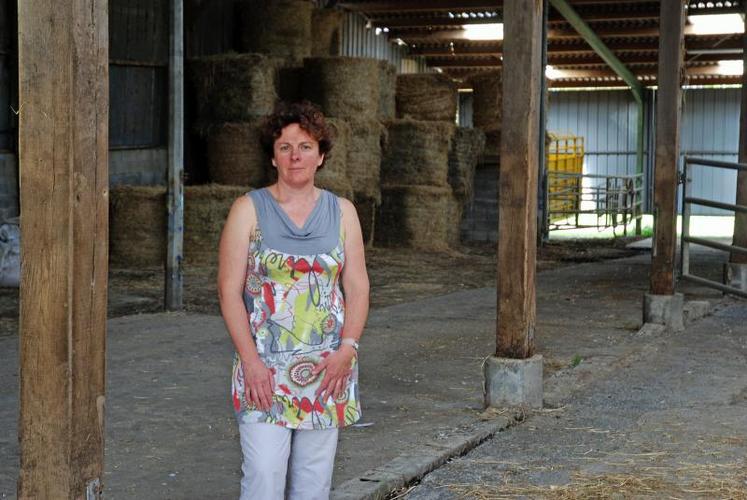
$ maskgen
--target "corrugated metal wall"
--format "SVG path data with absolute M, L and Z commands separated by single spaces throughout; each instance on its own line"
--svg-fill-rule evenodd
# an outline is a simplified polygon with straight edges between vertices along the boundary
M 584 172 L 590 174 L 615 175 L 633 175 L 636 169 L 635 160 L 637 107 L 631 93 L 626 90 L 604 90 L 606 91 L 551 92 L 548 116 L 548 129 L 553 132 L 583 136 L 585 141 L 585 153 Z M 737 161 L 740 90 L 735 88 L 705 89 L 685 89 L 684 96 L 681 141 L 682 155 L 686 154 L 728 161 Z M 735 201 L 735 172 L 707 170 L 699 167 L 693 173 L 693 195 L 730 203 Z M 702 207 L 693 207 L 693 213 L 702 215 L 709 214 L 724 215 L 723 211 Z M 649 161 L 648 150 L 645 161 Z
M 168 120 L 169 0 L 110 0 L 109 7 L 110 65 L 110 184 L 164 184 L 166 175 L 166 148 Z
M 738 160 L 738 149 L 740 98 L 741 89 L 735 88 L 723 89 L 689 89 L 685 91 L 683 105 L 683 121 L 681 135 L 681 153 L 687 155 L 716 160 L 734 162 Z M 736 172 L 728 170 L 694 167 L 689 175 L 692 180 L 692 195 L 698 197 L 729 203 L 736 203 Z M 732 215 L 734 213 L 705 207 L 693 206 L 693 214 Z
M 388 39 L 388 35 L 383 32 L 377 35 L 375 28 L 368 28 L 365 18 L 359 14 L 351 12 L 347 12 L 344 18 L 341 40 L 341 55 L 353 57 L 363 57 L 387 60 L 397 68 L 398 73 L 412 73 L 429 71 L 422 58 L 415 59 L 407 57 L 405 48 Z
M 554 133 L 575 135 L 584 137 L 585 150 L 584 173 L 607 175 L 634 175 L 636 170 L 636 131 L 637 107 L 630 91 L 624 90 L 608 90 L 593 92 L 550 92 L 547 129 Z

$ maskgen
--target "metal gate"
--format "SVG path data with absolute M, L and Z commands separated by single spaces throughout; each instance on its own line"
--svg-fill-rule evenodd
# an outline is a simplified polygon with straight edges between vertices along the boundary
M 579 136 L 547 133 L 548 140 L 546 152 L 547 167 L 545 183 L 546 189 L 546 218 L 544 227 L 549 230 L 585 228 L 595 228 L 599 230 L 609 227 L 623 226 L 623 233 L 627 236 L 627 225 L 641 217 L 643 175 L 607 175 L 583 174 L 584 150 L 584 138 Z
M 624 175 L 615 176 L 556 172 L 548 171 L 547 176 L 547 227 L 551 230 L 585 228 L 596 228 L 600 230 L 605 228 L 623 226 L 623 235 L 627 235 L 628 225 L 640 219 L 642 215 L 642 174 L 628 176 Z
M 691 236 L 689 231 L 690 227 L 691 205 L 698 205 L 721 209 L 737 213 L 747 213 L 747 206 L 734 204 L 730 204 L 692 196 L 691 180 L 688 174 L 691 172 L 692 167 L 718 169 L 727 169 L 739 171 L 747 171 L 747 164 L 717 161 L 685 156 L 680 181 L 683 185 L 682 208 L 682 221 L 680 267 L 680 277 L 702 285 L 747 298 L 747 293 L 734 287 L 699 276 L 690 273 L 690 244 L 696 244 L 730 253 L 736 253 L 747 254 L 747 248 L 722 243 L 704 238 Z

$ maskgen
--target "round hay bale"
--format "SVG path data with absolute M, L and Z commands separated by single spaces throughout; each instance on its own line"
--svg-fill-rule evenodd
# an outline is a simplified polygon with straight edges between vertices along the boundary
M 228 186 L 213 184 L 194 186 L 187 186 L 184 190 L 184 254 L 185 264 L 191 266 L 211 266 L 216 264 L 218 260 L 218 246 L 221 232 L 231 206 L 236 199 L 251 189 L 248 187 Z
M 485 144 L 485 135 L 480 129 L 459 127 L 453 137 L 449 157 L 449 167 L 448 178 L 457 199 L 464 202 L 472 199 L 473 195 L 475 168 L 483 152 Z
M 374 241 L 374 232 L 377 208 L 379 202 L 378 198 L 364 196 L 359 194 L 355 194 L 353 200 L 361 227 L 364 244 L 369 245 Z
M 263 150 L 259 140 L 261 120 L 257 119 L 249 122 L 237 123 L 226 123 L 209 127 L 207 131 L 207 156 L 210 181 L 217 184 L 247 186 L 262 186 L 266 181 L 266 170 L 269 160 Z
M 252 0 L 239 3 L 238 8 L 240 27 L 240 47 L 243 52 L 255 52 L 299 61 L 311 55 L 312 38 L 311 38 L 312 28 L 311 24 L 313 5 L 310 1 L 302 0 Z
M 112 267 L 133 268 L 163 266 L 166 257 L 167 223 L 166 190 L 165 186 L 134 186 L 122 185 L 111 187 L 109 195 L 110 202 L 109 219 L 109 262 Z
M 409 118 L 417 120 L 444 121 L 456 121 L 456 115 L 458 96 L 457 86 L 447 75 L 436 73 L 422 73 L 420 74 L 402 74 L 397 76 L 396 83 L 396 110 L 398 118 Z
M 330 8 L 314 9 L 312 13 L 311 28 L 312 36 L 311 57 L 337 56 L 340 52 L 340 48 L 342 25 L 344 14 L 341 10 Z
M 353 188 L 351 183 L 347 178 L 330 180 L 328 179 L 322 179 L 317 178 L 314 183 L 318 187 L 329 191 L 340 197 L 350 200 L 353 198 Z
M 320 106 L 326 115 L 345 119 L 352 118 L 374 118 L 378 115 L 379 97 L 379 85 L 378 64 L 376 60 L 371 59 L 344 57 L 313 57 L 304 60 L 304 89 L 306 93 L 306 98 Z
M 348 177 L 352 183 L 356 195 L 380 201 L 380 176 L 382 157 L 382 141 L 386 134 L 386 129 L 377 119 L 346 119 L 350 126 L 350 139 L 348 143 L 347 168 Z
M 377 245 L 388 246 L 402 246 L 426 250 L 443 250 L 448 248 L 448 221 L 447 202 L 452 196 L 451 188 L 446 187 L 424 186 L 398 186 L 390 185 L 382 188 L 382 203 L 378 210 L 375 240 Z
M 393 65 L 386 61 L 382 60 L 378 62 L 380 95 L 379 106 L 379 119 L 383 121 L 394 119 L 396 115 L 396 86 L 397 76 L 396 69 Z
M 327 122 L 331 129 L 333 138 L 333 147 L 325 159 L 324 165 L 322 169 L 317 171 L 315 178 L 315 184 L 319 187 L 327 189 L 340 196 L 351 199 L 353 191 L 352 185 L 347 173 L 348 153 L 348 145 L 350 138 L 350 127 L 345 121 L 334 118 L 328 118 Z
M 468 80 L 473 89 L 473 125 L 484 130 L 499 130 L 501 127 L 502 105 L 502 71 L 487 71 L 471 76 Z
M 448 186 L 449 150 L 450 141 L 457 126 L 451 122 L 418 121 L 414 120 L 394 120 L 387 123 L 387 139 L 381 166 L 382 185 L 415 185 Z
M 197 107 L 197 117 L 204 122 L 222 122 L 245 121 L 271 113 L 277 99 L 276 88 L 278 61 L 259 54 L 225 54 L 191 59 L 188 63 L 188 73 L 194 90 Z

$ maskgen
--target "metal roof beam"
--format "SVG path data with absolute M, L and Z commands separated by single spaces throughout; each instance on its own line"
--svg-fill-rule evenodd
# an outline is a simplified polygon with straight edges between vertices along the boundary
M 492 10 L 503 3 L 502 1 L 478 0 L 427 0 L 423 1 L 413 0 L 403 0 L 399 1 L 346 1 L 338 2 L 337 5 L 345 9 L 364 12 L 411 12 L 448 11 L 483 10 Z

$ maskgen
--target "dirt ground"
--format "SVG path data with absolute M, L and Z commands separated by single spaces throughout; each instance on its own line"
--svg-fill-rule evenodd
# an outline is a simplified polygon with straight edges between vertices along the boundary
M 496 247 L 492 244 L 470 244 L 448 252 L 428 252 L 409 249 L 367 248 L 367 263 L 371 284 L 371 307 L 376 308 L 449 293 L 460 290 L 496 286 Z M 109 317 L 118 317 L 133 314 L 162 311 L 164 274 L 162 268 L 124 269 L 112 268 L 109 274 Z M 537 271 L 557 268 L 565 265 L 614 259 L 633 255 L 638 252 L 625 247 L 636 238 L 567 240 L 548 242 L 538 250 Z M 215 267 L 185 268 L 184 283 L 185 309 L 189 312 L 220 314 L 215 284 L 217 271 Z M 18 289 L 0 287 L 0 336 L 16 335 L 18 327 Z

